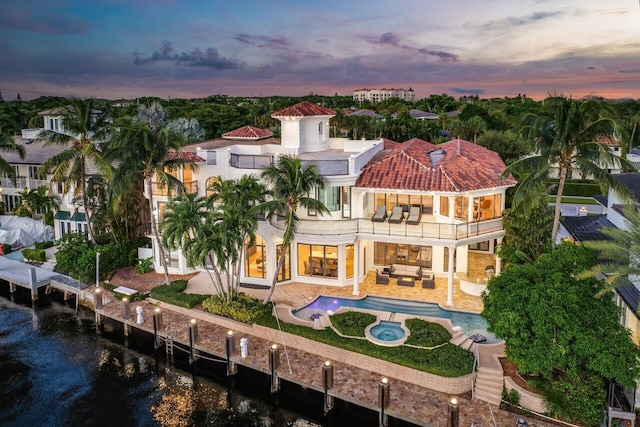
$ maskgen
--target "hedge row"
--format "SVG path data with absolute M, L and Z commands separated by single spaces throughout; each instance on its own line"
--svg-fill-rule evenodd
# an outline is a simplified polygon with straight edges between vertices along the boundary
M 579 181 L 566 181 L 563 191 L 563 196 L 568 196 L 591 197 L 602 194 L 603 193 L 598 184 L 590 182 L 584 182 L 577 180 Z M 557 180 L 553 180 L 552 182 L 554 185 L 551 189 L 550 194 L 557 195 Z
M 40 249 L 23 249 L 22 252 L 23 257 L 29 261 L 36 262 L 42 262 L 42 263 L 46 262 L 46 255 L 44 250 Z
M 155 299 L 175 305 L 190 309 L 203 302 L 209 296 L 194 294 L 186 294 L 182 292 L 186 289 L 187 284 L 187 280 L 172 281 L 170 285 L 162 285 L 151 289 L 150 296 Z

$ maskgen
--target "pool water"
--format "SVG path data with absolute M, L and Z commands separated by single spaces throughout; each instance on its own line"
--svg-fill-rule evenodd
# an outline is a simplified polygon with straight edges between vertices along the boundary
M 370 329 L 370 334 L 375 338 L 381 341 L 396 341 L 404 337 L 405 333 L 401 326 L 399 322 L 381 321 L 379 323 Z
M 340 307 L 349 307 L 397 313 L 411 314 L 430 317 L 449 319 L 454 326 L 459 326 L 465 334 L 470 335 L 480 333 L 488 338 L 482 344 L 490 344 L 500 342 L 491 333 L 487 332 L 488 324 L 480 315 L 452 310 L 444 310 L 434 303 L 370 296 L 359 299 L 340 298 L 321 296 L 307 306 L 293 312 L 296 317 L 305 320 L 311 320 L 313 315 L 324 314 L 328 311 L 336 312 Z

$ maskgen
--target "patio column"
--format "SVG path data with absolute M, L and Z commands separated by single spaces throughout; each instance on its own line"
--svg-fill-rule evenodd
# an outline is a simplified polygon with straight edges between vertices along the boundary
M 453 301 L 454 289 L 454 262 L 456 247 L 449 247 L 448 272 L 448 281 L 447 304 L 449 307 L 454 305 Z
M 501 271 L 501 257 L 500 257 L 496 254 L 495 259 L 496 257 L 496 275 L 499 275 Z M 503 238 L 498 238 L 497 241 L 498 246 L 500 246 L 502 244 Z
M 354 268 L 353 275 L 354 273 L 353 282 L 354 280 L 353 289 L 353 295 L 355 296 L 359 295 L 359 279 L 360 273 L 359 275 L 360 257 L 359 240 L 356 239 L 354 242 L 354 258 L 353 262 Z M 345 267 L 346 265 L 346 256 L 345 258 Z

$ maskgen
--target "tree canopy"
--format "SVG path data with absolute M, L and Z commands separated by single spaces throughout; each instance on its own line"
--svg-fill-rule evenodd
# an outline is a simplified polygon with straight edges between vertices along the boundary
M 550 254 L 544 254 L 531 264 L 511 267 L 492 279 L 483 298 L 485 308 L 483 314 L 490 324 L 490 331 L 505 339 L 506 355 L 524 371 L 538 373 L 550 379 L 555 369 L 575 374 L 583 370 L 592 371 L 606 378 L 614 379 L 621 384 L 632 386 L 640 373 L 640 349 L 631 341 L 629 331 L 620 324 L 618 318 L 619 310 L 610 298 L 594 298 L 604 285 L 594 279 L 576 279 L 575 274 L 593 266 L 595 262 L 589 250 L 569 243 L 562 243 Z

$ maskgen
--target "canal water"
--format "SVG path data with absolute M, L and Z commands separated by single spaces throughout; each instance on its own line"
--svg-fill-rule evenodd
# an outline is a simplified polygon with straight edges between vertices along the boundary
M 152 336 L 134 330 L 129 337 L 124 337 L 121 325 L 107 323 L 98 333 L 92 311 L 81 308 L 77 311 L 54 296 L 40 299 L 35 308 L 31 308 L 29 293 L 16 292 L 11 300 L 7 287 L 0 285 L 0 426 L 116 426 L 120 427 L 169 425 L 174 426 L 374 426 L 378 424 L 377 413 L 337 400 L 333 411 L 326 416 L 322 413 L 322 397 L 320 393 L 284 382 L 279 393 L 273 396 L 269 390 L 269 380 L 266 375 L 240 367 L 237 376 L 226 378 L 224 363 L 200 360 L 191 369 L 185 359 L 178 357 L 174 365 L 165 364 L 163 354 L 154 356 Z M 412 425 L 390 418 L 390 427 Z M 191 424 L 179 423 L 190 418 Z

